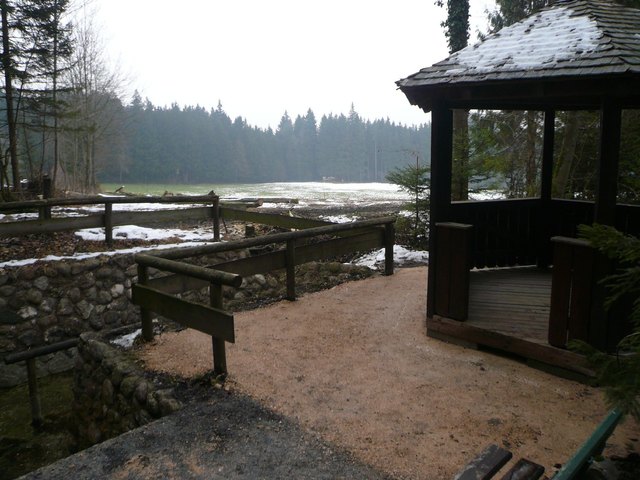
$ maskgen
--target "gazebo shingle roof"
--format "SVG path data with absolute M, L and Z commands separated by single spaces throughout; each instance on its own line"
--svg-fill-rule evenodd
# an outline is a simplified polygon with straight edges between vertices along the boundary
M 574 0 L 556 3 L 525 19 L 501 30 L 475 45 L 466 47 L 448 58 L 397 82 L 400 89 L 420 87 L 472 84 L 495 81 L 527 80 L 608 75 L 640 75 L 640 10 L 604 1 L 586 0 Z

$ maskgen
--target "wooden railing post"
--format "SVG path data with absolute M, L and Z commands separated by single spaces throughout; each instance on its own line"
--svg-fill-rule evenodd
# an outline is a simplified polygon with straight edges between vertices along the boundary
M 37 382 L 36 359 L 35 357 L 27 359 L 27 371 L 29 394 L 31 408 L 32 424 L 35 429 L 41 428 L 43 421 L 39 396 L 38 391 Z
M 142 336 L 143 340 L 148 341 L 152 341 L 154 337 L 153 329 L 152 316 L 151 311 L 145 308 L 141 307 L 140 310 L 141 318 Z M 146 266 L 138 264 L 138 284 L 144 285 L 148 283 L 149 278 L 148 274 L 148 270 Z
M 286 283 L 287 291 L 286 296 L 287 300 L 294 301 L 296 298 L 295 273 L 295 240 L 291 239 L 286 241 Z
M 112 247 L 113 241 L 113 226 L 112 207 L 112 203 L 105 203 L 104 218 L 105 240 L 107 245 Z
M 436 255 L 435 262 L 436 267 L 434 291 L 435 299 L 435 314 L 460 321 L 466 320 L 468 316 L 470 271 L 471 261 L 471 243 L 472 225 L 446 222 L 435 224 L 437 231 L 436 251 L 430 251 L 430 255 Z
M 216 197 L 213 202 L 212 211 L 213 215 L 213 223 L 214 241 L 219 243 L 220 239 L 220 216 L 219 201 L 219 197 Z
M 225 341 L 212 335 L 212 347 L 213 359 L 214 375 L 226 375 L 227 373 L 226 352 Z M 223 308 L 223 298 L 222 285 L 212 282 L 210 284 L 210 306 L 214 308 L 222 310 Z
M 385 258 L 385 266 L 384 275 L 393 275 L 394 271 L 394 255 L 395 233 L 395 228 L 393 223 L 389 223 L 385 225 L 384 232 Z

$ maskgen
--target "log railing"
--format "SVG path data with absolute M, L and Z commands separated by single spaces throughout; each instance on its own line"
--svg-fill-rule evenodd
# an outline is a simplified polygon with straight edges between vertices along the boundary
M 214 374 L 226 374 L 225 342 L 235 342 L 233 315 L 223 310 L 222 286 L 240 287 L 243 276 L 285 269 L 286 273 L 287 299 L 292 300 L 296 299 L 295 266 L 312 261 L 325 259 L 357 251 L 364 251 L 385 247 L 385 274 L 393 275 L 394 216 L 344 224 L 332 224 L 308 229 L 251 238 L 237 241 L 166 250 L 161 250 L 135 255 L 138 266 L 138 283 L 133 286 L 133 302 L 141 308 L 142 333 L 145 340 L 153 339 L 151 311 L 212 336 Z M 178 260 L 273 244 L 285 245 L 284 247 L 268 253 L 203 267 L 185 263 Z M 209 287 L 210 305 L 206 306 L 188 301 L 178 296 L 188 291 L 198 290 Z M 150 267 L 170 274 L 151 279 L 149 273 Z
M 0 223 L 0 237 L 55 232 L 88 228 L 105 228 L 105 242 L 110 245 L 113 240 L 113 227 L 132 224 L 150 224 L 171 222 L 212 220 L 214 239 L 219 240 L 219 197 L 214 195 L 204 195 L 202 196 L 134 197 L 99 197 L 34 200 L 0 204 L 0 212 L 26 211 L 31 209 L 38 210 L 40 217 L 36 220 L 25 220 Z M 113 211 L 113 204 L 139 204 L 142 203 L 165 204 L 210 204 L 208 206 L 167 210 L 139 211 Z M 104 205 L 104 213 L 73 217 L 50 218 L 52 207 L 75 206 L 86 206 L 88 205 Z
M 534 265 L 547 266 L 551 259 L 551 248 L 550 237 L 555 236 L 576 237 L 579 224 L 591 224 L 593 220 L 594 202 L 554 199 L 546 204 L 539 199 L 518 199 L 514 200 L 468 201 L 451 203 L 446 221 L 472 225 L 474 229 L 471 239 L 471 265 L 478 268 L 491 267 L 503 267 L 519 265 Z M 640 232 L 640 206 L 630 205 L 617 205 L 616 210 L 616 227 L 622 232 L 638 236 Z

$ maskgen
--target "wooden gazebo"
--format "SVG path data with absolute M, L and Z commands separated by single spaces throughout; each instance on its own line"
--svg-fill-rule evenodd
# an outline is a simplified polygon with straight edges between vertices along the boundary
M 569 339 L 582 339 L 602 349 L 611 349 L 624 334 L 626 326 L 603 308 L 604 291 L 598 282 L 610 267 L 586 242 L 576 239 L 577 225 L 596 223 L 612 225 L 629 234 L 640 235 L 640 206 L 617 204 L 617 190 L 622 110 L 640 108 L 640 10 L 602 1 L 579 0 L 558 2 L 482 41 L 396 83 L 411 103 L 432 114 L 431 163 L 430 254 L 427 308 L 427 335 L 496 348 L 540 363 L 585 373 L 580 357 L 565 349 Z M 536 198 L 473 202 L 452 202 L 453 109 L 529 110 L 545 112 L 540 195 Z M 595 202 L 587 202 L 552 198 L 555 112 L 569 110 L 596 110 L 600 112 L 600 149 Z

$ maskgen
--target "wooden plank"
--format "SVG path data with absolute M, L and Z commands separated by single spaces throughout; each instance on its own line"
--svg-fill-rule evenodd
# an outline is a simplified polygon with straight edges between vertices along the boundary
M 242 277 L 238 275 L 200 266 L 152 256 L 147 254 L 138 254 L 134 257 L 137 264 L 162 270 L 191 277 L 237 288 L 242 284 Z
M 113 219 L 113 225 L 125 225 L 134 224 L 138 225 L 173 222 L 210 220 L 212 217 L 212 211 L 211 207 L 199 207 L 195 208 L 189 208 L 174 210 L 133 211 L 114 211 L 112 215 Z
M 285 250 L 278 250 L 276 251 L 267 253 L 221 263 L 213 265 L 212 267 L 220 270 L 238 274 L 244 276 L 254 275 L 261 273 L 266 273 L 275 270 L 286 268 Z
M 286 263 L 286 298 L 291 301 L 294 301 L 296 298 L 295 277 L 296 255 L 295 240 L 287 240 L 286 245 L 285 255 Z
M 227 251 L 285 242 L 290 239 L 297 239 L 317 237 L 323 235 L 349 236 L 361 233 L 367 229 L 370 231 L 376 229 L 370 227 L 381 227 L 389 223 L 395 223 L 395 217 L 384 217 L 375 219 L 340 224 L 333 224 L 290 232 L 273 234 L 230 242 L 210 244 L 208 245 L 165 250 L 157 250 L 153 252 L 154 256 L 165 258 L 178 259 L 224 252 Z
M 358 251 L 365 251 L 382 247 L 382 229 L 356 236 L 327 240 L 313 244 L 303 245 L 296 248 L 296 266 L 315 260 L 322 260 Z M 220 263 L 207 267 L 226 272 L 247 276 L 286 268 L 285 250 L 278 250 L 273 252 Z M 169 275 L 149 280 L 148 285 L 163 292 L 175 294 L 191 290 L 198 290 L 206 287 L 208 283 L 202 280 L 181 275 Z
M 568 244 L 556 242 L 554 245 L 554 265 L 552 273 L 552 284 L 549 323 L 549 344 L 558 347 L 562 348 L 566 347 L 567 340 L 568 318 L 572 276 L 572 262 L 573 256 L 572 247 Z
M 451 256 L 449 264 L 451 269 L 449 311 L 449 317 L 458 320 L 466 320 L 468 317 L 470 285 L 470 238 L 472 234 L 472 227 L 468 225 L 464 227 L 452 229 L 451 242 Z
M 26 235 L 31 234 L 50 233 L 67 230 L 77 230 L 85 228 L 90 228 L 103 227 L 104 223 L 104 216 L 101 214 L 80 217 L 60 218 L 56 218 L 45 220 L 29 220 L 6 223 L 0 223 L 0 236 Z
M 140 196 L 130 196 L 102 196 L 59 198 L 53 198 L 38 200 L 31 200 L 12 202 L 7 202 L 0 204 L 0 211 L 10 211 L 30 209 L 42 207 L 51 208 L 49 207 L 66 206 L 93 205 L 109 203 L 110 204 L 133 204 L 137 203 L 182 204 L 212 203 L 218 197 L 214 195 L 200 195 L 194 196 L 186 195 L 164 196 L 160 197 Z
M 545 470 L 543 466 L 526 459 L 520 459 L 502 478 L 501 480 L 537 480 L 542 476 Z
M 183 300 L 146 286 L 140 285 L 132 285 L 132 301 L 137 305 L 178 322 L 183 325 L 232 343 L 235 343 L 234 326 L 234 316 L 221 310 Z
M 220 207 L 220 213 L 222 218 L 226 219 L 263 224 L 284 228 L 299 229 L 303 229 L 331 225 L 334 223 L 325 221 L 267 213 L 241 210 L 225 207 Z
M 454 480 L 487 480 L 492 478 L 512 457 L 512 453 L 496 445 L 492 444 L 486 448 L 460 471 L 454 476 Z
M 427 334 L 431 330 L 469 342 L 494 348 L 511 353 L 576 372 L 589 377 L 594 377 L 594 372 L 588 368 L 586 360 L 583 356 L 573 352 L 547 345 L 543 345 L 511 336 L 476 327 L 465 322 L 461 322 L 436 316 L 427 319 Z
M 323 260 L 355 252 L 364 252 L 384 247 L 383 232 L 382 228 L 377 230 L 366 233 L 348 237 L 322 241 L 314 244 L 302 245 L 296 248 L 296 264 L 299 265 L 310 261 Z
M 589 333 L 589 326 L 591 318 L 592 280 L 594 250 L 590 247 L 575 247 L 574 254 L 570 304 L 570 312 L 568 320 L 568 340 L 574 339 L 588 341 Z
M 451 276 L 450 259 L 452 254 L 450 250 L 451 244 L 451 240 L 452 230 L 442 227 L 437 227 L 437 261 L 436 259 L 437 270 L 435 274 L 435 286 L 434 290 L 435 298 L 435 314 L 448 317 L 450 306 L 450 292 Z M 430 256 L 430 259 L 434 257 Z

